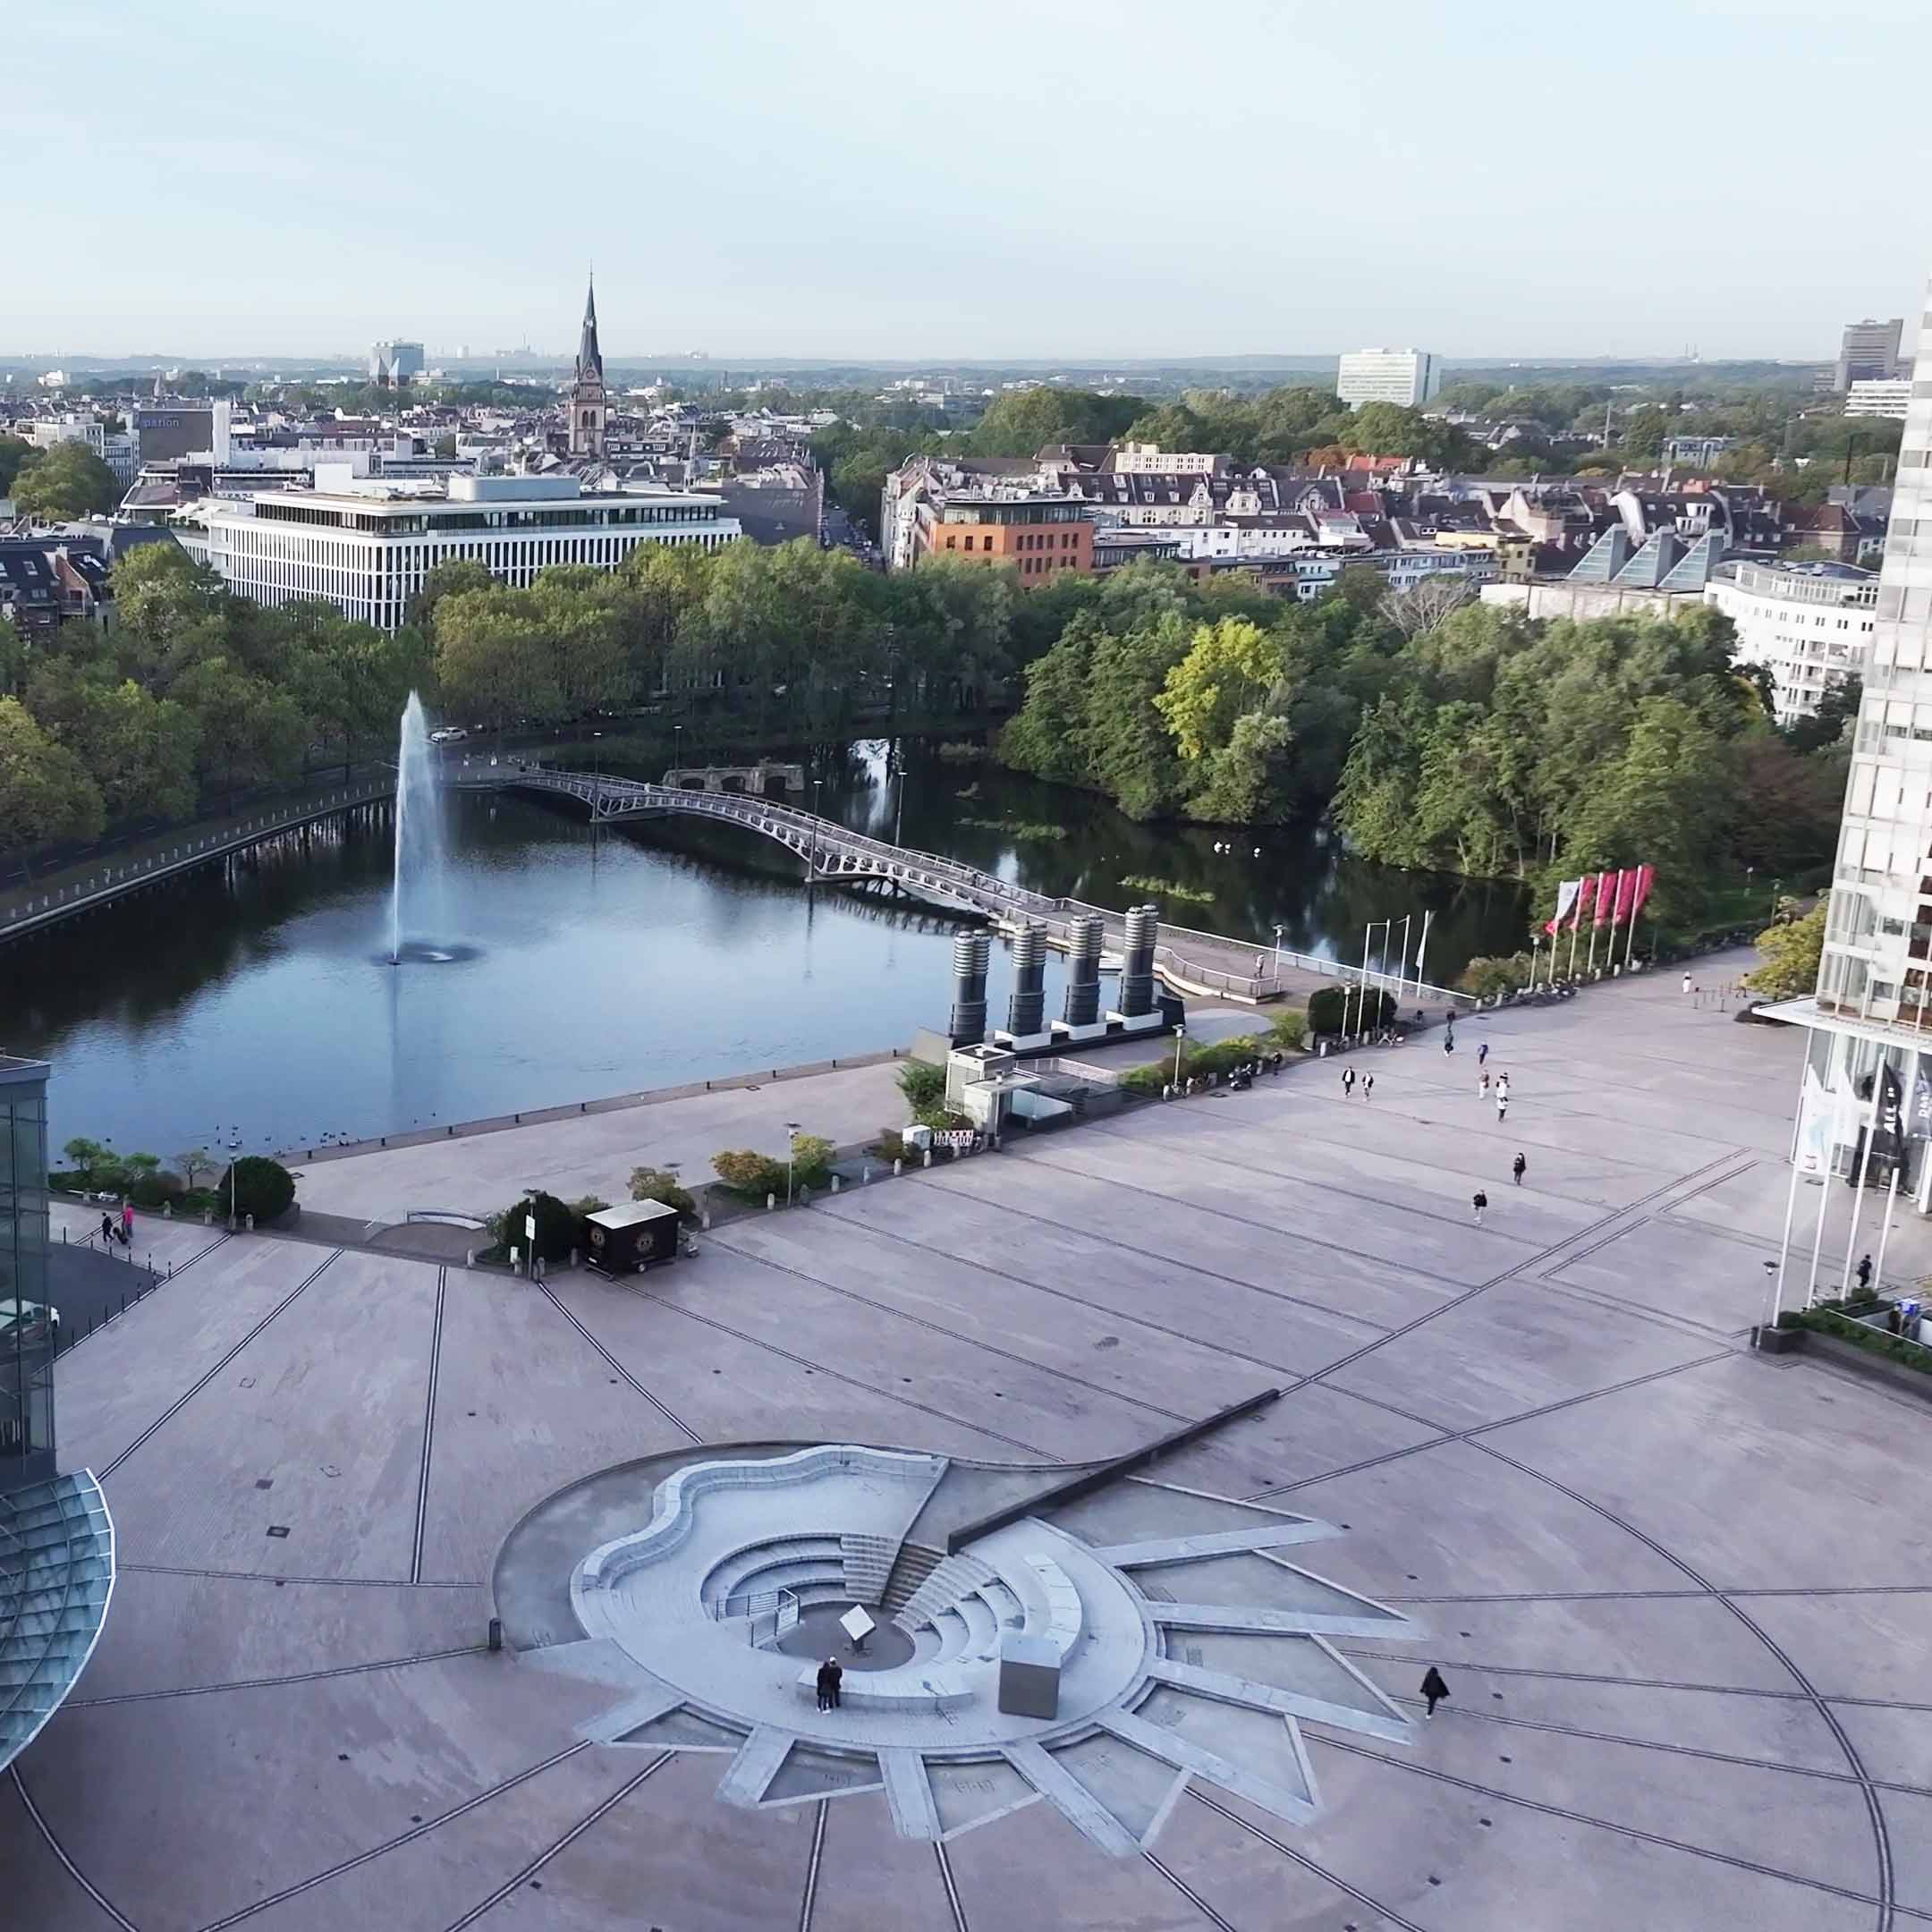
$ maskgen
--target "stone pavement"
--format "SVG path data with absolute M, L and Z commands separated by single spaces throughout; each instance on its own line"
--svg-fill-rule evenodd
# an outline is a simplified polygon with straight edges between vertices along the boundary
M 1673 980 L 1649 977 L 1563 1005 L 1462 1022 L 1453 1057 L 1435 1044 L 1361 1055 L 1377 1094 L 1346 1101 L 1326 1062 L 1239 1094 L 1175 1104 L 714 1234 L 701 1257 L 626 1288 L 569 1275 L 538 1287 L 397 1257 L 175 1227 L 175 1279 L 60 1361 L 63 1449 L 104 1479 L 123 1566 L 103 1639 L 76 1695 L 0 1784 L 0 1923 L 48 1932 L 601 1927 L 686 1932 L 1237 1928 L 1242 1932 L 1869 1932 L 1932 1916 L 1932 1541 L 1919 1499 L 1932 1414 L 1905 1395 L 1813 1362 L 1742 1352 L 1782 1220 L 1801 1038 L 1686 1007 Z M 1013 1771 L 945 1795 L 937 1844 L 902 1838 L 879 1790 L 747 1809 L 716 1799 L 730 1757 L 688 1739 L 660 1754 L 585 1741 L 610 1693 L 481 1649 L 493 1563 L 526 1511 L 593 1471 L 701 1445 L 858 1442 L 992 1462 L 1087 1462 L 1275 1383 L 1284 1399 L 1162 1465 L 1160 1481 L 1332 1521 L 1317 1569 L 1429 1626 L 1430 1646 L 1336 1643 L 1410 1716 L 1424 1658 L 1445 1672 L 1453 1698 L 1409 1746 L 1303 1722 L 1319 1809 L 1292 1826 L 1192 1777 L 1149 1853 L 1108 1858 Z M 1932 1265 L 1924 1224 L 1901 1211 L 1887 1273 Z M 1514 1089 L 1506 1125 L 1475 1094 L 1477 1044 Z M 1801 1226 L 1822 1199 L 1841 1254 L 1849 1190 L 1801 1191 Z

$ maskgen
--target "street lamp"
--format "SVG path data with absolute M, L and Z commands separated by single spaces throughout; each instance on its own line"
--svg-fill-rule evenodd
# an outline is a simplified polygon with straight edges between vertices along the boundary
M 787 1122 L 788 1140 L 787 1167 L 787 1207 L 792 1206 L 794 1189 L 795 1141 L 801 1130 L 801 1123 L 794 1122 Z
M 1178 1023 L 1174 1027 L 1175 1048 L 1175 1059 L 1173 1086 L 1178 1090 L 1181 1081 L 1182 1059 L 1185 1033 L 1184 1024 Z
M 1277 922 L 1274 927 L 1274 977 L 1278 987 L 1280 977 L 1280 958 L 1284 926 Z

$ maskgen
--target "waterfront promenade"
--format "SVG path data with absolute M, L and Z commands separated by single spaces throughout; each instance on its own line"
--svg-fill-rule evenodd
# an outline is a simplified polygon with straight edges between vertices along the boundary
M 1924 1404 L 1831 1367 L 1745 1352 L 1782 1221 L 1801 1037 L 1697 1008 L 1650 975 L 1546 1008 L 1470 1019 L 1450 1056 L 1436 1042 L 1354 1057 L 1376 1094 L 1345 1099 L 1333 1061 L 713 1232 L 701 1256 L 625 1287 L 566 1273 L 538 1285 L 399 1257 L 174 1225 L 154 1240 L 175 1278 L 59 1362 L 63 1447 L 104 1479 L 122 1567 L 102 1643 L 75 1696 L 0 1786 L 0 1858 L 17 1922 L 39 1931 L 606 1928 L 947 1932 L 1037 1926 L 1299 1932 L 1623 1931 L 1862 1932 L 1932 1915 L 1927 1672 L 1932 1665 L 1932 1547 L 1918 1498 L 1932 1424 Z M 1047 1797 L 1024 1784 L 925 1844 L 898 1835 L 886 1792 L 826 1782 L 755 1809 L 718 1801 L 730 1752 L 693 1725 L 653 1750 L 586 1739 L 609 1693 L 483 1648 L 496 1553 L 523 1513 L 571 1481 L 628 1460 L 732 1442 L 857 1442 L 994 1462 L 1080 1462 L 1123 1451 L 1270 1385 L 1283 1399 L 1159 1467 L 1150 1508 L 1243 1497 L 1335 1524 L 1311 1568 L 1427 1625 L 1421 1644 L 1336 1639 L 1348 1661 L 1413 1717 L 1422 1665 L 1439 1664 L 1453 1696 L 1406 1743 L 1302 1724 L 1320 1802 L 1311 1823 L 1290 1825 L 1191 1775 L 1147 1852 L 1109 1858 Z M 691 1144 L 833 1115 L 803 1080 L 732 1097 L 741 1114 L 700 1129 L 696 1099 L 643 1109 Z M 1924 1224 L 1900 1211 L 1886 1264 L 1895 1280 L 1932 1267 Z M 1513 1088 L 1506 1124 L 1475 1093 L 1481 1040 Z M 852 1074 L 849 1104 L 869 1121 L 884 1065 Z M 454 1141 L 453 1158 L 496 1158 L 514 1132 Z M 1804 1195 L 1843 1240 L 1840 1187 Z

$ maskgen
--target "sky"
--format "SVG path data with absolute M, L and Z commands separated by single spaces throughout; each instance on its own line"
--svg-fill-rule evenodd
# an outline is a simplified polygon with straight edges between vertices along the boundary
M 399 335 L 441 352 L 572 349 L 587 269 L 594 260 L 606 357 L 1081 358 L 1317 353 L 1385 343 L 1458 357 L 1831 357 L 1845 319 L 1903 314 L 1911 337 L 1932 251 L 1923 91 L 1932 64 L 1932 4 L 1868 0 L 1847 11 L 1801 0 L 1631 0 L 1613 10 L 1514 0 L 1486 4 L 1119 0 L 1073 7 L 997 0 L 936 9 L 871 0 L 571 0 L 539 7 L 498 0 L 7 0 L 6 170 L 17 206 L 44 203 L 0 273 L 0 354 L 328 355 Z

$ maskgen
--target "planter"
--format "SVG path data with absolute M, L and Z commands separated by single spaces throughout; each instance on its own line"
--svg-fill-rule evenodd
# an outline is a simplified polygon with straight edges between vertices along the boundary
M 1805 1344 L 1808 1331 L 1797 1328 L 1759 1327 L 1753 1329 L 1753 1345 L 1760 1352 L 1774 1354 L 1801 1352 Z
M 1882 1383 L 1919 1401 L 1932 1403 L 1932 1375 L 1861 1348 L 1852 1343 L 1813 1330 L 1793 1329 L 1778 1332 L 1794 1339 L 1800 1353 L 1830 1361 L 1862 1377 Z

